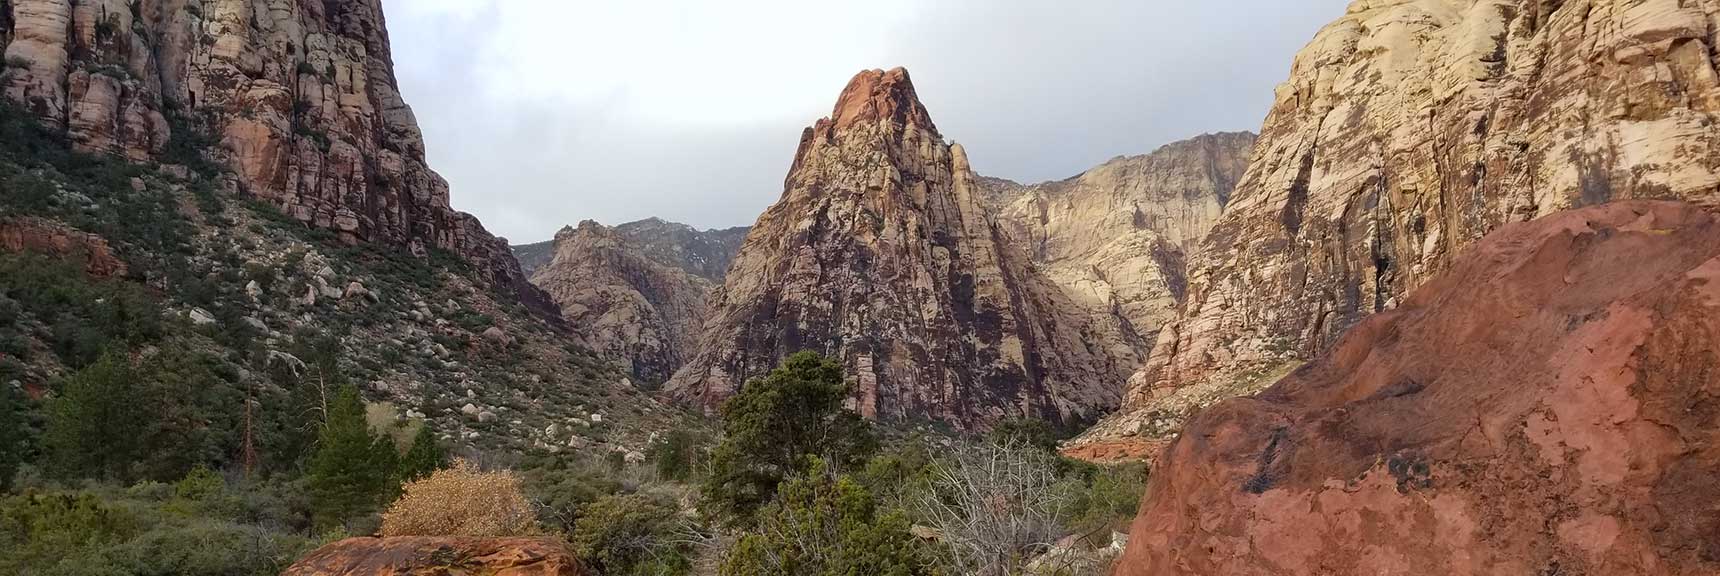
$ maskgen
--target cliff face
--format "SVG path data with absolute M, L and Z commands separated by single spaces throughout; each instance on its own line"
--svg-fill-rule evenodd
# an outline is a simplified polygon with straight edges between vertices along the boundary
M 563 317 L 582 334 L 589 345 L 607 357 L 623 361 L 634 377 L 651 384 L 662 384 L 696 350 L 699 333 L 706 318 L 706 302 L 711 291 L 720 284 L 746 233 L 746 228 L 698 231 L 686 226 L 652 219 L 609 228 L 590 221 L 562 230 L 554 241 L 551 261 L 534 270 L 531 281 L 548 293 L 561 308 Z
M 1533 222 L 1508 224 L 1481 241 L 1396 307 L 1361 322 L 1313 362 L 1255 397 L 1229 400 L 1200 414 L 1157 464 L 1117 574 L 1236 575 L 1518 574 L 1695 575 L 1720 573 L 1720 488 L 1711 475 L 1720 462 L 1720 387 L 1713 375 L 1720 366 L 1720 223 L 1711 211 L 1679 202 L 1628 201 L 1556 214 Z
M 809 349 L 841 359 L 858 387 L 855 403 L 862 415 L 887 420 L 930 419 L 967 427 L 1022 413 L 1054 419 L 1091 416 L 1116 404 L 1119 383 L 1138 358 L 1121 340 L 1114 320 L 1088 317 L 1032 266 L 1030 257 L 1013 246 L 985 208 L 984 191 L 960 147 L 946 144 L 919 100 L 905 70 L 862 72 L 847 86 L 832 115 L 805 131 L 781 199 L 756 222 L 723 285 L 715 294 L 698 354 L 669 382 L 669 394 L 710 408 L 734 393 L 747 378 L 762 375 L 788 354 Z
M 546 302 L 526 283 L 505 242 L 489 234 L 474 217 L 450 209 L 447 183 L 424 164 L 424 145 L 412 111 L 398 94 L 380 0 L 11 0 L 5 3 L 5 72 L 0 84 L 8 98 L 62 129 L 80 150 L 118 154 L 136 160 L 180 161 L 203 152 L 191 138 L 189 126 L 200 125 L 220 142 L 211 152 L 237 173 L 233 186 L 270 203 L 297 220 L 335 231 L 348 242 L 375 241 L 403 245 L 422 255 L 432 248 L 457 252 L 497 284 L 516 288 L 528 303 L 541 306 Z
M 1164 324 L 1173 320 L 1186 294 L 1186 260 L 1219 217 L 1244 169 L 1255 139 L 1250 133 L 1208 135 L 1164 146 L 1151 154 L 1115 159 L 1071 179 L 1026 186 L 995 178 L 981 181 L 999 222 L 1045 274 L 1091 314 L 1112 315 L 1120 319 L 1132 347 L 1145 354 Z
M 1404 293 L 1447 268 L 1454 254 L 1504 223 L 1532 219 L 1566 208 L 1631 198 L 1680 198 L 1710 205 L 1720 200 L 1720 133 L 1712 129 L 1720 103 L 1720 80 L 1712 60 L 1719 1 L 1599 0 L 1554 3 L 1524 0 L 1360 1 L 1297 56 L 1290 79 L 1280 87 L 1250 164 L 1223 216 L 1191 260 L 1188 301 L 1178 322 L 1167 328 L 1147 365 L 1132 381 L 1122 416 L 1132 425 L 1103 427 L 1095 436 L 1127 435 L 1190 385 L 1247 381 L 1327 350 L 1339 335 L 1367 315 L 1395 307 Z M 1239 384 L 1230 393 L 1257 389 Z

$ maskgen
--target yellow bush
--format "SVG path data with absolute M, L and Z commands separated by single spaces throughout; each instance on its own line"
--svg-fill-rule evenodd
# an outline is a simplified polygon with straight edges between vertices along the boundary
M 539 530 L 531 505 L 522 492 L 520 479 L 509 471 L 483 472 L 469 462 L 457 461 L 452 468 L 437 471 L 425 479 L 407 483 L 403 488 L 403 495 L 384 512 L 381 532 L 384 537 L 418 536 L 505 537 L 535 535 Z

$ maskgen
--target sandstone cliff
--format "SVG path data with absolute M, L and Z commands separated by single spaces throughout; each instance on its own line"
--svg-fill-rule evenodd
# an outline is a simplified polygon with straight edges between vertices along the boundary
M 1188 301 L 1179 321 L 1166 329 L 1145 368 L 1132 379 L 1125 410 L 1086 440 L 1117 438 L 1150 428 L 1155 412 L 1175 421 L 1186 409 L 1165 406 L 1195 384 L 1205 399 L 1252 391 L 1266 375 L 1327 350 L 1338 336 L 1367 315 L 1396 307 L 1403 294 L 1447 268 L 1453 254 L 1504 223 L 1535 218 L 1565 208 L 1630 198 L 1682 198 L 1710 205 L 1720 199 L 1720 134 L 1713 127 L 1720 104 L 1720 82 L 1712 58 L 1720 2 L 1665 0 L 1544 2 L 1524 0 L 1360 0 L 1296 57 L 1290 79 L 1280 87 L 1253 158 L 1229 206 L 1190 264 Z M 1178 405 L 1202 404 L 1184 397 Z
M 706 303 L 711 290 L 719 286 L 748 229 L 697 231 L 688 226 L 651 219 L 610 228 L 588 221 L 559 232 L 554 242 L 551 261 L 534 270 L 531 281 L 548 293 L 561 308 L 563 316 L 597 352 L 624 363 L 634 377 L 650 384 L 663 384 L 695 351 L 706 315 Z
M 1221 214 L 1244 170 L 1255 139 L 1249 132 L 1207 135 L 1164 146 L 1151 154 L 1115 159 L 1074 178 L 1028 186 L 997 179 L 981 180 L 998 221 L 1049 277 L 1090 313 L 1119 317 L 1131 346 L 1145 354 L 1164 324 L 1173 320 L 1186 294 L 1186 260 Z
M 1087 418 L 1116 405 L 1119 383 L 1137 360 L 1112 318 L 1090 318 L 1032 266 L 1030 256 L 1014 247 L 984 206 L 984 191 L 960 147 L 945 143 L 904 70 L 862 72 L 845 88 L 832 115 L 805 131 L 781 199 L 759 219 L 736 258 L 725 285 L 715 293 L 699 351 L 668 385 L 670 395 L 711 408 L 734 393 L 746 379 L 764 374 L 785 355 L 808 349 L 841 359 L 858 388 L 854 404 L 864 416 L 888 420 L 935 420 L 965 427 L 1023 414 L 1057 420 Z
M 1720 486 L 1712 477 L 1720 461 L 1720 387 L 1713 375 L 1720 364 L 1720 221 L 1712 212 L 1679 202 L 1628 201 L 1556 214 L 1534 222 L 1508 224 L 1478 243 L 1397 306 L 1359 323 L 1318 359 L 1254 398 L 1230 400 L 1198 415 L 1155 468 L 1118 574 L 1242 575 L 1521 574 L 1693 576 L 1720 573 Z
M 272 204 L 299 221 L 338 232 L 348 242 L 375 241 L 404 245 L 421 255 L 433 249 L 453 251 L 471 262 L 495 283 L 515 289 L 528 303 L 547 309 L 546 302 L 525 281 L 505 242 L 489 234 L 474 217 L 450 209 L 447 183 L 424 164 L 424 144 L 412 112 L 398 93 L 380 0 L 9 0 L 3 7 L 5 70 L 0 85 L 7 97 L 65 132 L 78 149 L 122 155 L 133 160 L 185 161 L 203 154 L 191 128 L 198 125 L 219 141 L 214 154 L 236 173 L 233 186 Z

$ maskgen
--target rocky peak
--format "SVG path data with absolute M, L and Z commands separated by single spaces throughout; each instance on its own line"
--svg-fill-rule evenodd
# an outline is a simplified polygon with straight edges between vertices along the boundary
M 1128 348 L 1099 352 L 1087 337 L 1119 331 L 1109 319 L 1090 317 L 1033 268 L 1029 257 L 1008 241 L 981 201 L 984 193 L 961 148 L 943 142 L 903 70 L 861 72 L 843 92 L 833 113 L 806 131 L 780 200 L 763 214 L 749 234 L 724 284 L 712 297 L 711 314 L 697 353 L 667 386 L 670 395 L 712 409 L 748 379 L 763 374 L 789 354 L 809 349 L 841 360 L 857 389 L 853 403 L 864 416 L 887 420 L 928 419 L 975 427 L 1005 417 L 1027 415 L 1057 420 L 1090 416 L 1109 407 L 1131 356 Z
M 929 113 L 921 103 L 906 69 L 898 67 L 888 71 L 880 70 L 863 71 L 854 76 L 843 91 L 828 121 L 819 123 L 836 132 L 861 123 L 872 123 L 884 118 L 897 125 L 914 127 L 936 135 L 937 130 L 930 117 Z

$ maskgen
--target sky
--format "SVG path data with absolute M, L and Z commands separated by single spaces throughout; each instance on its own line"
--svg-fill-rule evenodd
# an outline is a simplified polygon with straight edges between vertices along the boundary
M 549 239 L 563 226 L 590 219 L 612 225 L 655 216 L 707 229 L 749 225 L 779 196 L 802 130 L 829 113 L 846 82 L 859 70 L 905 66 L 944 137 L 964 145 L 977 172 L 1028 183 L 1072 177 L 1115 156 L 1147 153 L 1163 144 L 1208 132 L 1258 129 L 1294 56 L 1322 25 L 1342 15 L 1348 0 L 484 0 L 384 0 L 398 81 L 424 132 L 431 166 L 451 182 L 454 207 L 476 214 L 491 231 L 519 244 Z

